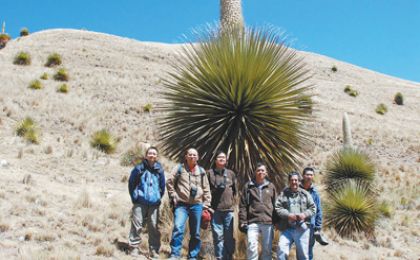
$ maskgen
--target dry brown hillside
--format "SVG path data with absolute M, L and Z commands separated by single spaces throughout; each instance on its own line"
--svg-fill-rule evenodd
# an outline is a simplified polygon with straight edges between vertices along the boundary
M 0 259 L 7 259 L 76 259 L 103 258 L 107 256 L 131 259 L 118 249 L 114 241 L 125 241 L 129 230 L 129 213 L 131 205 L 127 190 L 126 178 L 131 169 L 120 165 L 121 154 L 137 144 L 157 142 L 159 130 L 154 127 L 155 110 L 149 113 L 143 111 L 143 106 L 149 103 L 155 106 L 159 103 L 158 89 L 162 88 L 161 79 L 170 68 L 169 63 L 176 62 L 181 45 L 142 42 L 100 33 L 75 30 L 47 30 L 12 40 L 0 53 Z M 311 164 L 321 170 L 316 179 L 321 180 L 325 161 L 342 143 L 341 124 L 342 113 L 349 112 L 355 144 L 369 153 L 378 166 L 378 184 L 381 191 L 381 199 L 388 201 L 394 209 L 392 217 L 381 219 L 374 239 L 368 240 L 364 238 L 349 240 L 338 238 L 333 231 L 326 231 L 332 242 L 328 247 L 317 246 L 314 251 L 318 259 L 418 259 L 420 255 L 419 243 L 420 237 L 420 84 L 391 77 L 313 53 L 299 52 L 313 73 L 315 101 L 314 122 L 307 124 L 313 131 L 313 146 L 308 148 L 308 157 L 301 165 Z M 104 127 L 121 139 L 115 154 L 107 155 L 91 148 L 89 142 L 92 133 Z M 63 94 L 56 91 L 60 83 L 51 78 L 56 69 L 43 67 L 48 55 L 54 52 L 62 54 L 64 67 L 69 71 L 69 93 Z M 16 123 L 27 116 L 32 117 L 38 124 L 42 134 L 39 145 L 30 144 L 14 134 Z M 32 64 L 28 66 L 13 65 L 13 58 L 20 51 L 28 51 L 32 57 Z M 28 89 L 29 82 L 40 77 L 45 72 L 49 74 L 49 80 L 41 80 L 44 86 L 41 90 Z M 164 219 L 164 253 L 169 250 L 167 238 L 171 220 Z M 393 104 L 393 96 L 400 91 L 405 98 L 403 107 Z M 388 114 L 376 115 L 375 108 L 380 102 L 388 106 Z M 349 84 L 360 93 L 358 97 L 351 97 L 342 90 Z M 172 168 L 173 162 L 163 158 L 166 169 Z M 330 69 L 337 66 L 337 73 Z

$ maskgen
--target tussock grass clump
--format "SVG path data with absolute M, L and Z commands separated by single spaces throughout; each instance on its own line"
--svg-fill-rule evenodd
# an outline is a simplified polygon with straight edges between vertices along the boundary
M 92 201 L 91 201 L 89 193 L 85 190 L 83 190 L 80 194 L 76 202 L 75 207 L 78 208 L 91 208 L 93 205 Z
M 107 130 L 103 129 L 103 130 L 98 131 L 93 134 L 90 142 L 91 146 L 95 148 L 108 154 L 112 153 L 116 150 L 117 142 L 113 135 L 109 132 Z
M 47 73 L 43 73 L 40 77 L 40 79 L 45 80 L 47 80 L 49 77 Z
M 350 237 L 358 233 L 365 233 L 369 234 L 373 232 L 378 215 L 376 200 L 370 196 L 369 188 L 365 184 L 351 180 L 344 184 L 340 189 L 336 189 L 331 195 L 331 200 L 326 205 L 326 226 L 332 227 L 336 230 L 338 234 L 344 237 Z
M 23 137 L 23 138 L 32 143 L 37 144 L 39 143 L 39 135 L 37 130 L 36 129 L 36 125 L 32 118 L 28 117 L 26 117 L 26 118 L 19 122 L 17 126 L 15 131 L 16 135 Z
M 25 27 L 20 30 L 20 35 L 21 37 L 26 36 L 30 35 L 29 34 L 29 32 L 28 28 Z
M 346 85 L 344 89 L 344 92 L 353 97 L 357 97 L 359 94 L 360 93 L 356 90 L 351 87 L 353 86 L 347 85 Z
M 57 92 L 62 93 L 68 93 L 69 89 L 67 84 L 63 84 L 59 86 L 57 90 Z
M 144 158 L 145 153 L 146 151 L 143 147 L 139 146 L 137 146 L 133 148 L 124 153 L 121 158 L 120 163 L 121 166 L 134 166 L 140 163 Z
M 337 72 L 338 71 L 338 67 L 337 69 L 336 65 L 333 65 L 331 68 L 332 73 L 333 72 Z
M 15 56 L 13 63 L 16 65 L 30 65 L 31 63 L 31 57 L 29 53 L 27 52 L 22 52 L 24 51 L 20 52 Z
M 384 115 L 386 113 L 387 113 L 388 110 L 386 105 L 382 103 L 380 104 L 376 107 L 375 111 L 377 114 Z
M 398 105 L 403 105 L 404 101 L 402 93 L 399 92 L 395 94 L 394 98 L 394 102 Z
M 32 80 L 34 81 L 31 81 L 28 87 L 28 88 L 33 89 L 34 89 L 38 90 L 43 88 L 43 86 L 41 82 L 42 81 L 36 80 Z
M 148 103 L 143 106 L 143 111 L 149 113 L 151 112 L 153 107 L 152 104 Z
M 64 68 L 60 68 L 56 73 L 55 75 L 54 73 L 54 79 L 58 81 L 68 81 L 69 79 L 68 71 Z
M 112 245 L 108 244 L 102 244 L 97 247 L 96 250 L 95 254 L 101 256 L 110 257 L 114 255 L 114 247 Z
M 370 158 L 366 154 L 359 150 L 354 148 L 346 148 L 338 151 L 332 157 L 327 163 L 325 181 L 327 188 L 328 192 L 333 192 L 339 188 L 342 184 L 350 180 L 360 181 L 365 183 L 369 187 L 373 181 L 375 176 L 376 169 L 374 164 Z
M 387 202 L 386 201 L 382 201 L 379 205 L 378 209 L 381 215 L 388 218 L 392 218 L 391 217 L 393 213 L 393 209 L 391 205 Z
M 4 33 L 0 33 L 0 49 L 1 49 L 5 47 L 7 43 L 11 38 L 8 34 Z
M 46 67 L 52 67 L 57 66 L 62 64 L 62 58 L 60 54 L 56 53 L 53 53 L 49 55 L 45 64 Z

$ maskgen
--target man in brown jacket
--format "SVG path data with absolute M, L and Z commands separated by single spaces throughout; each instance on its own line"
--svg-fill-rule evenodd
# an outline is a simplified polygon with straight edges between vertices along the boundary
M 171 242 L 171 259 L 180 259 L 186 219 L 189 218 L 190 237 L 188 259 L 197 259 L 201 246 L 200 231 L 201 217 L 203 208 L 210 208 L 211 197 L 209 183 L 203 168 L 199 166 L 197 162 L 199 158 L 197 150 L 193 148 L 189 148 L 185 156 L 185 162 L 178 165 L 173 169 L 167 181 L 167 190 L 174 206 L 174 225 Z
M 274 208 L 276 197 L 276 191 L 274 185 L 266 179 L 267 173 L 266 165 L 259 163 L 257 166 L 255 176 L 252 180 L 245 184 L 241 197 L 239 210 L 240 226 L 241 231 L 247 232 L 247 238 L 248 242 L 247 249 L 247 260 L 258 260 L 258 238 L 260 233 L 262 237 L 262 260 L 272 260 L 272 252 L 271 254 L 273 234 L 273 224 Z

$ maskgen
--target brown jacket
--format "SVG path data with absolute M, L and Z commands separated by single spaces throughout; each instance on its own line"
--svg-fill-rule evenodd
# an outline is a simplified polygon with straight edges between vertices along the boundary
M 254 181 L 250 181 L 246 183 L 243 189 L 241 196 L 239 210 L 239 225 L 255 223 L 266 224 L 272 224 L 273 222 L 275 199 L 276 201 L 276 191 L 275 187 L 272 183 L 267 180 L 266 179 L 264 184 L 262 184 L 261 189 L 255 185 Z
M 211 168 L 207 173 L 207 175 L 209 180 L 212 200 L 211 201 L 211 208 L 215 210 L 224 211 L 234 211 L 235 197 L 237 193 L 237 185 L 235 173 L 231 170 L 227 169 L 224 169 L 220 172 L 215 171 Z
M 188 172 L 184 164 L 181 164 L 181 168 L 178 163 L 173 169 L 168 177 L 166 184 L 168 192 L 170 199 L 176 199 L 177 203 L 181 202 L 188 204 L 194 204 L 203 203 L 204 206 L 208 207 L 210 206 L 211 198 L 209 183 L 205 173 L 204 169 L 198 165 L 194 168 L 194 172 Z M 193 198 L 190 196 L 191 192 L 191 187 L 197 187 L 197 192 L 195 197 Z M 180 169 L 180 175 L 178 173 Z

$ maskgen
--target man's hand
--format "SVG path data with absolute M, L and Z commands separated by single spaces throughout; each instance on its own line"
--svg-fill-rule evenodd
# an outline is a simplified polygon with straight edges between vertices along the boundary
M 297 220 L 300 221 L 305 221 L 306 217 L 307 216 L 303 213 L 296 215 L 297 216 Z
M 297 221 L 297 215 L 295 214 L 289 214 L 288 217 L 289 222 L 293 222 Z

